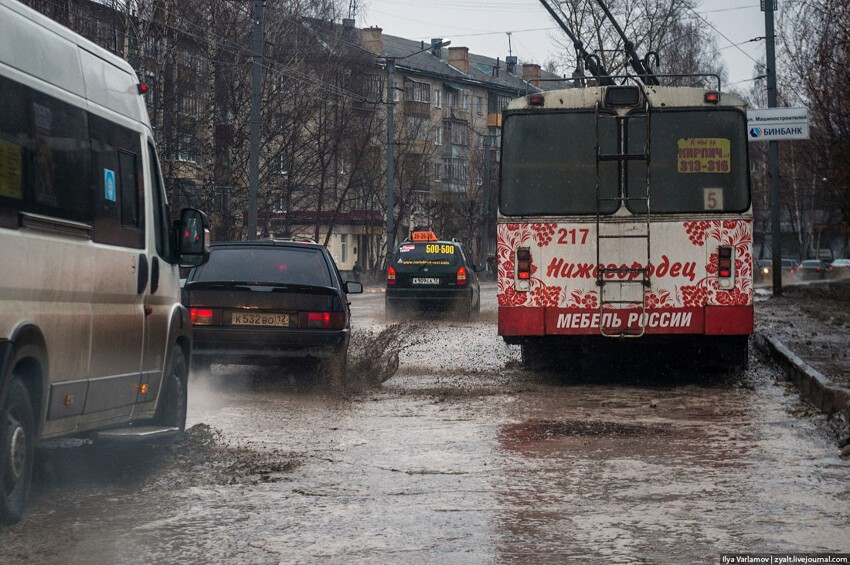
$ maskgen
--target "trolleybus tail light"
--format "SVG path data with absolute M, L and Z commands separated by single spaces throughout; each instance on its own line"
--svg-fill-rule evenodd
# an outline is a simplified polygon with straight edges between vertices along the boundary
M 461 266 L 457 271 L 456 280 L 456 285 L 466 285 L 467 281 L 467 272 L 465 267 Z
M 142 95 L 146 94 L 149 90 L 149 86 L 145 83 L 138 83 L 137 86 L 137 90 L 138 94 Z
M 544 95 L 530 95 L 528 98 L 528 106 L 544 106 Z
M 715 91 L 711 91 L 704 94 L 704 102 L 711 104 L 718 104 L 720 99 L 720 93 Z
M 724 290 L 731 290 L 734 286 L 734 250 L 732 246 L 720 246 L 718 249 L 718 267 L 719 287 Z
M 531 254 L 529 248 L 518 248 L 516 251 L 516 268 L 517 278 L 520 281 L 529 282 L 531 271 Z
M 394 268 L 395 267 L 388 267 L 387 274 L 387 285 L 395 285 L 396 283 L 396 272 Z

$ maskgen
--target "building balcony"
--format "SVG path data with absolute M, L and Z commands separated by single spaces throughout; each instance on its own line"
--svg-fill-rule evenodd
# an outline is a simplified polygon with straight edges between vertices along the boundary
M 405 101 L 403 105 L 403 112 L 408 115 L 413 115 L 425 117 L 430 117 L 431 111 L 431 104 L 427 102 Z
M 464 110 L 460 108 L 452 107 L 443 107 L 442 118 L 445 120 L 449 120 L 463 122 L 471 122 L 472 113 L 468 110 Z

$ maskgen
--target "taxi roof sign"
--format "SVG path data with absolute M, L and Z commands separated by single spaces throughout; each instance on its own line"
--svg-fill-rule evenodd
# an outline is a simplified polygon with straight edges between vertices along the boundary
M 429 230 L 430 231 L 416 231 L 411 234 L 411 240 L 415 242 L 432 241 L 438 241 L 438 239 L 434 232 Z

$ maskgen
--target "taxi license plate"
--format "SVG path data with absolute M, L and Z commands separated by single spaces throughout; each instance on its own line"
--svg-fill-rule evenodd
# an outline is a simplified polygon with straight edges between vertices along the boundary
M 438 285 L 440 281 L 439 282 L 439 278 L 413 278 L 411 282 L 415 285 Z
M 288 327 L 290 324 L 290 314 L 268 313 L 252 313 L 232 312 L 231 325 L 261 326 L 278 327 Z

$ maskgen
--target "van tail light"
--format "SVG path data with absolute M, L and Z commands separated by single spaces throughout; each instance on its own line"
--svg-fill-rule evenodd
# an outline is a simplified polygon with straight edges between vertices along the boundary
M 299 315 L 299 322 L 298 327 L 304 329 L 344 329 L 344 312 L 301 312 Z
M 734 288 L 735 271 L 734 267 L 735 259 L 733 246 L 720 246 L 718 249 L 718 266 L 719 287 L 723 290 L 730 290 Z
M 206 308 L 190 308 L 190 317 L 193 325 L 212 325 L 216 323 L 216 312 L 214 309 Z
M 530 279 L 531 271 L 531 254 L 529 248 L 518 248 L 516 251 L 516 275 L 518 279 L 526 281 Z
M 388 267 L 387 274 L 387 285 L 395 285 L 396 283 L 396 272 L 394 268 L 395 267 Z

